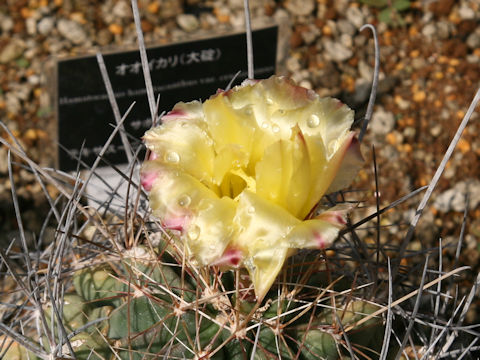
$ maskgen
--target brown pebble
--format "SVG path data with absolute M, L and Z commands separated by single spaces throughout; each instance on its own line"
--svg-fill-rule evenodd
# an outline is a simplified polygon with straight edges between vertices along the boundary
M 455 0 L 442 0 L 440 1 L 435 1 L 431 3 L 429 8 L 435 15 L 439 17 L 448 15 L 451 11 L 454 4 L 455 4 Z
M 446 55 L 447 56 L 459 58 L 464 58 L 467 54 L 468 50 L 467 45 L 457 40 L 452 39 L 445 42 L 442 47 L 442 54 Z
M 457 26 L 458 35 L 462 36 L 462 37 L 470 35 L 475 29 L 477 25 L 477 22 L 474 20 L 462 20 Z
M 290 38 L 290 45 L 292 48 L 296 48 L 302 45 L 303 43 L 303 39 L 300 31 L 297 30 L 293 32 Z
M 149 32 L 153 31 L 154 27 L 148 20 L 143 19 L 142 21 L 141 19 L 141 25 L 142 31 L 146 33 Z
M 25 22 L 22 20 L 16 20 L 13 27 L 13 32 L 16 33 L 20 33 L 24 32 L 25 28 Z

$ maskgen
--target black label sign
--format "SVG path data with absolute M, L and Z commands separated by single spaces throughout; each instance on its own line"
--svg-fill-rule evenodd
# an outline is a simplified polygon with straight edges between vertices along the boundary
M 159 113 L 168 111 L 179 101 L 205 100 L 220 88 L 224 89 L 238 71 L 243 71 L 234 84 L 238 84 L 247 77 L 246 42 L 244 33 L 157 47 L 148 48 L 147 53 L 155 97 L 161 93 Z M 96 58 L 93 56 L 59 61 L 57 65 L 58 93 L 58 142 L 71 153 L 59 149 L 59 166 L 62 171 L 76 170 L 77 162 L 73 157 L 80 156 L 87 165 L 92 165 L 97 155 L 113 130 L 114 118 Z M 151 120 L 140 59 L 139 51 L 129 51 L 104 55 L 104 60 L 121 113 L 123 114 L 135 100 L 136 104 L 124 123 L 125 131 L 138 140 L 151 125 Z M 255 79 L 267 78 L 275 73 L 277 47 L 278 27 L 274 26 L 254 31 L 253 38 Z M 126 163 L 126 157 L 118 134 L 105 154 L 106 159 L 115 164 Z

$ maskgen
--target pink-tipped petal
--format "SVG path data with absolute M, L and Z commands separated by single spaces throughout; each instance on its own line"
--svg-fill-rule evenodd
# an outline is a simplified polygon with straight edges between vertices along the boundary
M 315 219 L 307 220 L 296 226 L 292 230 L 288 235 L 286 239 L 287 244 L 292 248 L 296 249 L 307 248 L 317 249 L 319 248 L 323 249 L 330 246 L 336 238 L 341 227 L 328 221 L 326 221 L 322 218 L 317 218 Z
M 148 159 L 149 161 L 153 161 L 157 159 L 158 157 L 158 156 L 155 152 L 151 151 L 150 152 Z
M 232 247 L 228 247 L 225 251 L 222 256 L 211 264 L 212 265 L 221 266 L 236 267 L 241 264 L 242 261 L 244 256 L 242 251 L 239 249 Z
M 320 249 L 325 249 L 326 245 L 327 247 L 327 242 L 325 238 L 320 232 L 314 231 L 313 233 L 313 237 L 316 243 L 317 243 L 317 247 Z
M 158 178 L 158 174 L 155 172 L 142 172 L 141 175 L 141 184 L 143 188 L 147 191 L 151 191 L 153 185 L 157 179 Z
M 186 216 L 175 216 L 177 217 L 172 217 L 164 219 L 162 225 L 166 228 L 171 230 L 175 230 L 182 231 L 184 230 L 188 222 L 188 217 Z
M 174 120 L 178 120 L 187 117 L 187 113 L 185 111 L 181 110 L 173 110 L 169 112 L 161 118 L 162 122 L 166 122 Z
M 346 211 L 326 211 L 315 218 L 318 219 L 323 220 L 330 223 L 335 226 L 342 227 L 347 223 L 345 218 L 346 216 Z

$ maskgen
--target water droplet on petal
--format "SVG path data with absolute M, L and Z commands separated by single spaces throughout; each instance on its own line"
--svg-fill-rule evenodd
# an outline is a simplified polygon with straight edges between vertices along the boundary
M 255 207 L 251 206 L 247 209 L 247 211 L 250 215 L 251 214 L 255 213 Z
M 193 241 L 198 239 L 200 235 L 200 228 L 196 225 L 192 225 L 190 229 L 187 231 L 187 235 L 190 240 L 194 240 Z
M 182 207 L 187 207 L 191 202 L 191 197 L 185 194 L 178 199 L 178 205 Z
M 166 153 L 165 160 L 168 162 L 174 163 L 178 163 L 180 161 L 180 157 L 179 154 L 174 151 L 169 151 Z
M 272 130 L 274 133 L 278 133 L 280 131 L 280 127 L 278 125 L 274 125 L 272 126 Z
M 268 105 L 272 105 L 274 103 L 272 99 L 270 98 L 266 98 L 266 102 Z
M 214 144 L 213 140 L 209 137 L 207 137 L 206 142 L 206 143 L 208 146 L 212 146 Z
M 320 120 L 318 116 L 314 114 L 313 114 L 308 118 L 307 123 L 308 127 L 313 128 L 317 127 L 320 123 Z
M 267 129 L 269 125 L 267 122 L 263 122 L 261 126 L 263 129 Z
M 232 161 L 232 166 L 236 168 L 240 168 L 241 166 L 240 161 L 237 159 Z

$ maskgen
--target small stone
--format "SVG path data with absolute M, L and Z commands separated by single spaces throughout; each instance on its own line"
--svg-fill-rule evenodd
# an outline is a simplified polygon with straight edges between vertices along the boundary
M 451 23 L 450 23 L 446 21 L 438 21 L 437 24 L 437 35 L 439 38 L 444 40 L 449 38 L 450 35 L 452 31 L 451 27 Z
M 422 34 L 427 37 L 432 37 L 437 31 L 436 27 L 434 23 L 428 23 L 423 27 L 422 31 Z
M 4 15 L 2 17 L 0 13 L 0 27 L 3 33 L 8 33 L 12 30 L 14 26 L 14 22 L 12 18 L 8 16 Z
M 429 10 L 435 14 L 437 16 L 444 16 L 448 15 L 451 11 L 454 4 L 455 4 L 455 0 L 444 0 L 440 1 L 434 1 L 430 3 Z
M 57 24 L 57 28 L 60 34 L 65 38 L 72 42 L 73 44 L 78 45 L 84 43 L 87 39 L 87 35 L 85 31 L 81 25 L 74 21 L 65 19 L 60 19 Z
M 230 15 L 230 24 L 235 28 L 244 28 L 245 26 L 245 19 L 244 12 L 242 11 L 235 11 L 237 12 L 232 12 Z
M 398 107 L 402 110 L 407 110 L 410 106 L 410 101 L 407 100 L 399 96 L 395 96 L 395 102 Z
M 347 48 L 351 48 L 353 45 L 353 39 L 351 35 L 345 33 L 340 35 L 340 43 Z
M 380 73 L 380 78 L 377 91 L 377 96 L 383 94 L 389 93 L 397 84 L 399 80 L 397 77 L 388 75 L 383 78 L 382 77 L 382 73 Z
M 480 28 L 478 28 L 468 36 L 466 42 L 467 46 L 472 49 L 480 48 Z
M 461 19 L 465 20 L 474 19 L 475 17 L 475 11 L 465 3 L 463 3 L 460 7 L 458 11 L 458 13 Z
M 27 79 L 28 83 L 32 85 L 36 85 L 40 84 L 40 76 L 36 74 L 33 74 L 27 77 Z
M 419 70 L 426 66 L 426 61 L 424 58 L 420 57 L 416 58 L 413 58 L 413 59 L 411 63 L 413 69 L 418 70 Z
M 120 25 L 116 23 L 113 23 L 108 26 L 108 30 L 114 35 L 121 35 L 123 32 L 123 27 Z
M 297 30 L 298 31 L 293 31 L 290 38 L 290 46 L 294 49 L 302 45 L 303 44 L 303 40 L 301 32 Z
M 104 28 L 101 28 L 96 35 L 96 41 L 99 45 L 104 46 L 109 44 L 112 40 L 112 34 L 108 29 Z
M 358 69 L 360 76 L 360 78 L 368 81 L 372 81 L 373 77 L 373 74 L 374 70 L 373 66 L 368 65 L 364 60 L 360 60 L 358 64 Z
M 395 118 L 393 113 L 385 111 L 383 108 L 379 108 L 378 110 L 373 113 L 371 121 L 369 126 L 372 132 L 379 135 L 384 135 L 390 132 L 394 129 L 395 123 Z
M 12 39 L 0 52 L 0 64 L 5 64 L 10 62 L 21 56 L 25 48 L 22 42 Z
M 413 94 L 413 100 L 416 102 L 421 102 L 425 100 L 426 99 L 426 95 L 425 91 L 418 91 Z
M 303 40 L 305 44 L 309 45 L 313 43 L 321 34 L 319 29 L 316 26 L 312 25 L 310 26 L 309 26 L 307 30 L 301 32 L 301 35 Z
M 37 22 L 35 18 L 34 17 L 30 17 L 25 20 L 25 24 L 27 32 L 29 35 L 34 36 L 37 32 Z
M 332 4 L 336 13 L 340 14 L 344 14 L 346 11 L 351 0 L 337 0 L 333 2 L 332 3 Z M 319 1 L 317 0 L 317 2 L 327 2 L 328 4 L 328 1 L 319 0 Z
M 299 16 L 304 16 L 308 15 L 312 13 L 315 7 L 315 1 L 313 0 L 288 0 L 285 5 L 286 8 L 293 14 Z
M 443 129 L 443 127 L 439 124 L 436 125 L 430 128 L 430 134 L 434 137 L 438 137 L 441 133 Z
M 358 29 L 365 24 L 365 19 L 363 14 L 359 8 L 357 7 L 348 7 L 346 11 L 346 18 Z
M 327 39 L 324 44 L 326 52 L 326 56 L 327 56 L 331 59 L 338 62 L 342 62 L 347 60 L 353 56 L 353 51 L 348 48 L 342 44 L 337 41 L 333 41 L 329 39 Z
M 354 25 L 349 21 L 344 19 L 341 19 L 337 21 L 337 27 L 340 33 L 345 34 L 352 36 L 356 33 L 356 29 Z
M 47 35 L 51 32 L 54 27 L 55 23 L 55 21 L 53 17 L 46 17 L 42 19 L 41 19 L 37 25 L 38 32 L 42 35 Z
M 480 202 L 480 181 L 477 179 L 467 179 L 469 180 L 462 181 L 456 184 L 453 189 L 449 189 L 438 196 L 437 197 L 434 203 L 435 208 L 442 212 L 447 212 L 452 210 L 457 212 L 461 212 L 465 210 L 466 203 L 465 200 L 465 195 L 468 194 L 469 202 L 469 210 L 476 209 Z
M 149 3 L 147 7 L 147 11 L 152 14 L 157 14 L 159 10 L 160 6 L 160 3 L 156 1 L 153 1 Z
M 113 7 L 112 11 L 113 15 L 114 15 L 119 18 L 131 18 L 132 16 L 131 7 L 129 3 L 126 2 L 128 1 L 121 0 L 116 3 Z
M 412 138 L 414 137 L 416 133 L 416 129 L 414 127 L 408 126 L 403 131 L 403 135 L 407 138 Z
M 352 98 L 353 104 L 358 105 L 365 103 L 369 98 L 371 90 L 371 82 L 365 79 L 361 78 L 356 80 L 355 85 L 355 90 Z
M 286 62 L 286 66 L 288 71 L 293 73 L 299 71 L 301 68 L 302 67 L 298 58 L 294 56 L 291 56 L 287 58 Z
M 199 22 L 197 18 L 194 15 L 190 14 L 179 14 L 176 19 L 178 24 L 181 28 L 187 32 L 192 32 L 199 28 Z
M 242 9 L 243 11 L 244 2 L 243 0 L 227 0 L 229 8 L 234 9 Z M 252 10 L 253 5 L 251 1 L 250 4 L 250 10 Z

